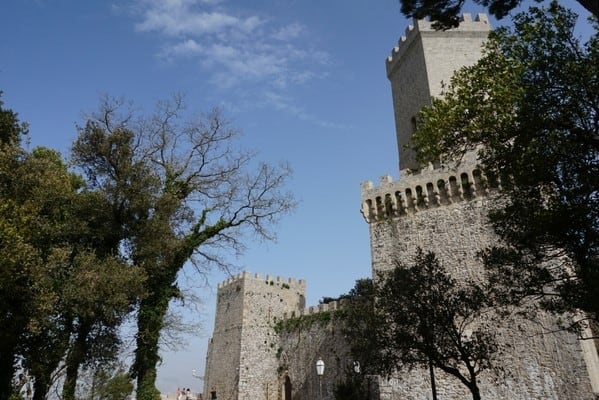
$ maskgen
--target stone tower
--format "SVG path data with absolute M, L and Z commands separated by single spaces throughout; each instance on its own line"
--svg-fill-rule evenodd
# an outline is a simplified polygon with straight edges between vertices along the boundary
M 431 97 L 440 95 L 442 88 L 442 82 L 448 83 L 453 72 L 462 66 L 475 64 L 481 55 L 482 45 L 491 30 L 486 14 L 479 14 L 473 22 L 470 14 L 464 14 L 458 28 L 445 31 L 439 31 L 432 28 L 431 22 L 424 20 L 414 20 L 393 50 L 386 63 L 388 79 L 391 83 L 399 157 L 400 169 L 416 169 L 420 167 L 416 162 L 413 151 L 409 147 L 409 141 L 415 127 L 417 114 L 423 105 L 429 104 Z
M 218 285 L 214 332 L 209 342 L 206 363 L 204 389 L 204 398 L 209 399 L 210 391 L 215 388 L 219 400 L 248 399 L 275 399 L 279 389 L 278 380 L 278 364 L 276 354 L 279 348 L 279 338 L 274 334 L 273 325 L 286 314 L 297 314 L 305 308 L 305 282 L 301 280 L 274 278 L 270 276 L 262 277 L 258 274 L 252 275 L 245 272 Z
M 400 179 L 395 182 L 388 176 L 382 177 L 378 187 L 369 182 L 362 184 L 362 214 L 369 225 L 373 274 L 393 267 L 395 259 L 410 262 L 418 247 L 434 252 L 457 280 L 482 278 L 483 267 L 477 253 L 498 241 L 487 220 L 488 212 L 493 205 L 498 188 L 496 183 L 490 182 L 478 168 L 474 153 L 464 159 L 457 169 L 418 165 L 410 145 L 418 111 L 442 91 L 442 82 L 448 82 L 454 70 L 475 63 L 481 55 L 482 45 L 490 30 L 486 15 L 478 15 L 475 21 L 465 13 L 459 28 L 446 31 L 434 31 L 429 22 L 415 20 L 387 60 L 387 73 L 391 84 L 400 162 Z M 574 334 L 564 332 L 548 333 L 558 329 L 556 317 L 538 309 L 535 323 L 515 315 L 496 328 L 502 352 L 501 366 L 505 369 L 496 376 L 490 373 L 479 376 L 482 399 L 594 399 L 593 389 L 598 390 L 596 372 L 597 352 L 592 343 L 580 343 Z M 381 400 L 428 398 L 429 385 L 425 371 L 411 370 L 381 384 Z M 439 398 L 468 398 L 467 389 L 453 378 L 440 373 L 438 387 Z

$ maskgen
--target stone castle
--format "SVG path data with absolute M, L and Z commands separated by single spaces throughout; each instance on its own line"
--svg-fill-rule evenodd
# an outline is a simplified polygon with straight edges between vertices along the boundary
M 369 226 L 373 275 L 392 266 L 392 259 L 410 259 L 418 246 L 436 253 L 457 278 L 478 277 L 483 269 L 475 253 L 497 240 L 486 221 L 493 188 L 478 169 L 474 158 L 466 159 L 457 170 L 441 166 L 421 168 L 409 147 L 410 137 L 415 127 L 415 117 L 422 106 L 441 93 L 441 81 L 447 82 L 456 68 L 475 63 L 481 54 L 481 47 L 491 28 L 485 14 L 479 14 L 474 21 L 469 14 L 464 14 L 459 27 L 448 31 L 435 31 L 427 21 L 415 20 L 387 59 L 387 75 L 391 83 L 400 165 L 400 180 L 394 183 L 389 176 L 382 177 L 377 188 L 370 182 L 362 184 L 362 214 Z M 343 331 L 332 318 L 340 305 L 336 302 L 305 308 L 305 281 L 253 275 L 246 272 L 219 284 L 214 331 L 209 342 L 205 373 L 204 398 L 209 400 L 211 390 L 215 391 L 219 400 L 310 400 L 318 398 L 332 400 L 334 386 L 344 380 L 353 363 Z M 546 333 L 557 324 L 553 316 L 539 313 L 536 323 L 514 316 L 497 328 L 503 347 L 501 373 L 483 373 L 480 377 L 481 396 L 485 399 L 595 399 L 599 391 L 599 361 L 593 341 L 578 341 L 576 336 L 568 332 Z M 390 379 L 368 377 L 370 399 L 430 399 L 431 393 L 428 371 L 415 369 Z M 456 379 L 437 372 L 438 399 L 468 399 L 472 396 Z M 327 370 L 321 378 L 317 376 L 315 366 L 318 357 L 324 360 Z M 281 320 L 297 322 L 295 329 L 279 330 Z

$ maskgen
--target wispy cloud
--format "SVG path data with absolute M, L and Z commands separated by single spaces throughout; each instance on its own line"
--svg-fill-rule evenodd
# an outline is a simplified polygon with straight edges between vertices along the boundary
M 305 111 L 305 109 L 296 105 L 293 98 L 277 92 L 271 91 L 264 92 L 264 98 L 267 103 L 276 110 L 285 112 L 289 114 L 293 115 L 299 119 L 310 122 L 315 125 L 327 128 L 338 129 L 352 129 L 351 125 L 335 123 L 327 120 L 324 120 L 315 115 Z
M 273 90 L 287 88 L 291 85 L 303 84 L 323 76 L 330 57 L 325 51 L 308 47 L 305 43 L 312 43 L 307 38 L 309 31 L 300 23 L 279 24 L 272 17 L 255 13 L 236 13 L 229 10 L 224 0 L 136 0 L 136 30 L 143 33 L 153 33 L 159 35 L 163 44 L 160 56 L 169 61 L 176 61 L 182 57 L 192 57 L 198 60 L 203 72 L 209 76 L 212 83 L 221 88 L 228 88 L 245 85 L 258 84 Z

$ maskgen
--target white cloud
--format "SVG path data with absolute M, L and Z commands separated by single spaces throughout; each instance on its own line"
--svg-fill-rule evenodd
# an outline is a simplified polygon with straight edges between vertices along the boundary
M 187 39 L 187 40 L 177 43 L 171 46 L 167 47 L 163 50 L 162 55 L 168 58 L 171 58 L 181 56 L 190 56 L 200 54 L 204 52 L 203 47 L 199 43 L 192 39 Z
M 307 121 L 322 127 L 334 129 L 352 129 L 350 125 L 334 123 L 326 120 L 321 119 L 314 115 L 307 112 L 302 108 L 294 104 L 293 98 L 271 91 L 263 92 L 264 100 L 277 110 L 286 112 L 287 113 L 293 115 L 299 119 Z
M 139 32 L 153 32 L 162 36 L 162 51 L 160 55 L 171 60 L 178 57 L 198 57 L 199 63 L 212 78 L 213 82 L 219 85 L 224 81 L 226 86 L 237 85 L 243 83 L 260 83 L 282 88 L 292 84 L 304 83 L 323 75 L 319 70 L 328 63 L 328 55 L 322 51 L 315 51 L 305 47 L 305 43 L 311 43 L 306 37 L 309 33 L 303 25 L 296 23 L 278 25 L 273 18 L 256 13 L 243 15 L 233 13 L 227 10 L 225 2 L 220 0 L 136 0 L 136 13 L 138 20 L 135 26 Z M 228 75 L 226 81 L 221 78 Z
M 221 88 L 259 86 L 262 93 L 270 91 L 269 104 L 304 119 L 311 119 L 283 98 L 275 94 L 294 85 L 301 85 L 326 76 L 330 58 L 325 51 L 311 48 L 307 44 L 316 42 L 310 36 L 311 32 L 299 23 L 281 24 L 271 16 L 255 12 L 251 13 L 232 12 L 227 7 L 227 2 L 220 0 L 137 0 L 135 28 L 140 32 L 158 34 L 162 42 L 160 56 L 171 61 L 184 57 L 196 59 L 203 75 L 208 77 L 209 81 Z
M 278 40 L 285 41 L 292 39 L 298 38 L 304 31 L 304 27 L 298 23 L 294 23 L 280 28 L 272 35 L 273 38 Z

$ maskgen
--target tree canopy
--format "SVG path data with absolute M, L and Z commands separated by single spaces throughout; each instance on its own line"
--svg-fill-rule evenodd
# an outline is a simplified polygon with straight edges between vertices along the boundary
M 95 360 L 109 360 L 115 358 L 120 343 L 117 330 L 124 315 L 131 311 L 131 306 L 141 293 L 137 282 L 143 282 L 143 277 L 137 268 L 125 268 L 125 264 L 116 256 L 114 242 L 111 248 L 109 239 L 114 233 L 112 227 L 98 224 L 103 218 L 97 218 L 105 203 L 99 193 L 85 190 L 82 179 L 68 170 L 67 165 L 58 152 L 45 148 L 35 148 L 29 152 L 21 146 L 21 137 L 26 134 L 26 124 L 20 123 L 12 110 L 1 109 L 0 137 L 4 138 L 0 146 L 0 263 L 3 267 L 0 276 L 0 316 L 3 327 L 1 341 L 0 397 L 7 398 L 12 390 L 11 382 L 17 370 L 25 371 L 34 380 L 34 399 L 45 399 L 60 364 L 64 363 L 66 372 L 63 398 L 72 398 L 79 368 Z
M 413 142 L 421 160 L 430 161 L 440 157 L 448 163 L 469 151 L 477 151 L 481 167 L 489 178 L 500 177 L 501 186 L 496 209 L 491 212 L 490 219 L 501 240 L 496 247 L 486 250 L 483 255 L 497 291 L 497 300 L 514 304 L 532 296 L 541 298 L 544 306 L 557 312 L 582 310 L 595 320 L 599 315 L 599 167 L 599 44 L 596 25 L 592 36 L 584 45 L 573 35 L 576 15 L 553 2 L 548 8 L 533 8 L 514 17 L 514 28 L 500 28 L 492 33 L 481 60 L 475 66 L 464 68 L 455 74 L 441 98 L 433 100 L 432 106 L 424 109 Z
M 433 25 L 440 29 L 447 29 L 457 27 L 460 22 L 460 14 L 466 0 L 400 0 L 401 12 L 407 17 L 421 19 L 428 18 L 436 23 Z M 488 8 L 489 12 L 498 19 L 504 18 L 513 10 L 519 7 L 523 2 L 523 0 L 474 0 L 474 2 Z M 576 0 L 596 18 L 599 18 L 599 2 L 595 0 Z M 539 2 L 543 0 L 536 0 Z
M 451 276 L 433 253 L 419 250 L 410 265 L 397 260 L 393 269 L 380 275 L 370 290 L 363 282 L 356 286 L 355 296 L 351 296 L 352 305 L 348 310 L 347 332 L 352 346 L 352 354 L 361 361 L 367 373 L 374 373 L 388 376 L 400 370 L 419 366 L 429 368 L 433 377 L 433 368 L 438 368 L 456 378 L 470 390 L 474 399 L 480 399 L 477 376 L 483 371 L 491 368 L 494 354 L 497 350 L 494 325 L 482 316 L 488 308 L 487 295 L 478 282 L 459 282 Z

